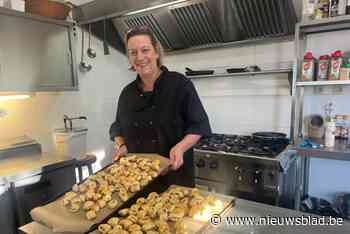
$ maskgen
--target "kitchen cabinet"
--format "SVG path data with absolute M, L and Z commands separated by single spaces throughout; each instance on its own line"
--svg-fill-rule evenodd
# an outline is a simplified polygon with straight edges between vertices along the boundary
M 0 91 L 14 92 L 23 91 L 54 91 L 77 90 L 78 86 L 74 43 L 75 39 L 74 34 L 74 24 L 69 22 L 48 19 L 44 17 L 31 15 L 0 7 Z
M 0 179 L 0 208 L 1 206 L 0 213 L 0 221 L 1 233 L 8 234 L 15 234 L 16 232 L 15 222 L 14 215 L 14 210 L 12 206 L 12 202 L 11 195 L 9 191 L 9 186 L 6 181 Z
M 292 99 L 292 117 L 291 115 L 292 130 L 291 139 L 293 139 L 300 159 L 298 162 L 298 190 L 296 194 L 296 208 L 299 209 L 301 197 L 308 193 L 310 158 L 314 157 L 335 160 L 349 160 L 349 151 L 347 142 L 337 140 L 334 147 L 317 149 L 300 147 L 299 144 L 303 139 L 303 126 L 304 114 L 303 108 L 304 96 L 306 89 L 322 86 L 346 86 L 350 85 L 350 80 L 337 80 L 315 81 L 301 81 L 300 77 L 304 52 L 306 47 L 307 36 L 311 34 L 321 34 L 326 38 L 328 33 L 343 30 L 350 30 L 350 15 L 344 15 L 346 16 L 341 16 L 311 21 L 301 22 L 296 25 L 296 34 L 295 38 L 296 54 L 296 63 L 293 72 Z M 334 50 L 337 49 L 334 43 Z M 324 144 L 321 140 L 319 143 Z
M 44 205 L 60 196 L 64 192 L 70 190 L 73 184 L 75 184 L 75 165 L 72 160 L 56 165 L 50 165 L 46 167 L 42 168 L 42 172 L 40 174 L 22 179 L 11 183 L 11 191 L 14 196 L 14 204 L 16 213 L 16 217 L 18 225 L 21 226 L 32 221 L 32 220 L 29 214 L 32 209 L 36 207 Z

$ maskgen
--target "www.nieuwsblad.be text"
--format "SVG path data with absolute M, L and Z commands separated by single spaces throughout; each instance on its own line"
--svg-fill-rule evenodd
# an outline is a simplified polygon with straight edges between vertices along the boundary
M 271 216 L 257 217 L 250 217 L 252 216 L 244 217 L 240 217 L 232 216 L 222 217 L 219 215 L 213 215 L 210 219 L 211 225 L 216 226 L 221 224 L 226 225 L 246 225 L 251 226 L 255 225 L 266 226 L 270 225 L 273 226 L 338 226 L 343 225 L 344 220 L 341 218 L 327 217 L 323 216 L 319 217 L 304 215 L 296 217 L 275 217 Z

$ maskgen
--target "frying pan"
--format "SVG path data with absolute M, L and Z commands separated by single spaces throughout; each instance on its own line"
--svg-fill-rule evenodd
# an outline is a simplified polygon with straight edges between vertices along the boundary
M 286 134 L 278 132 L 256 132 L 252 134 L 253 136 L 253 138 L 260 140 L 277 141 L 281 141 L 289 140 L 286 138 Z

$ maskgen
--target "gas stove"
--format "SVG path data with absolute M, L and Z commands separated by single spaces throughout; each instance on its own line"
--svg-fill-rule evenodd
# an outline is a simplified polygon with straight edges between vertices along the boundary
M 295 151 L 290 149 L 288 138 L 268 139 L 263 139 L 250 135 L 212 134 L 211 136 L 200 140 L 196 145 L 194 151 L 195 178 L 196 186 L 200 188 L 235 196 L 242 198 L 274 205 L 278 205 L 289 208 L 293 208 L 294 199 L 296 174 Z
M 227 153 L 240 154 L 248 156 L 263 157 L 275 158 L 286 148 L 289 143 L 288 138 L 276 140 L 266 140 L 258 139 L 248 135 L 236 135 L 214 134 L 210 135 L 212 136 L 202 139 L 195 147 L 196 150 L 203 150 L 207 151 Z

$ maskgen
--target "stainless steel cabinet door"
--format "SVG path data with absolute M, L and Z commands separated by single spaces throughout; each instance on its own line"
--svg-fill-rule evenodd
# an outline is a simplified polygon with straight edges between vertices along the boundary
M 74 51 L 72 40 L 71 27 L 63 25 L 58 25 L 50 23 L 31 20 L 24 18 L 5 15 L 0 15 L 0 91 L 50 91 L 71 90 L 77 88 L 77 81 L 75 65 L 73 61 Z

